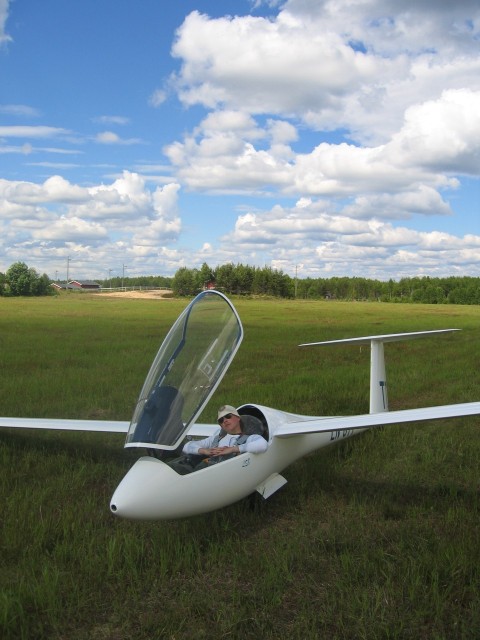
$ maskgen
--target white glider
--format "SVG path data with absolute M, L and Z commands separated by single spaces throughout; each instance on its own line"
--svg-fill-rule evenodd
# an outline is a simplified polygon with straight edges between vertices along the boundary
M 211 436 L 219 429 L 218 425 L 204 425 L 194 423 L 220 382 L 237 351 L 243 338 L 243 328 L 239 317 L 231 302 L 221 292 L 207 291 L 198 295 L 177 319 L 163 342 L 147 376 L 130 423 L 121 421 L 59 420 L 20 418 L 0 418 L 0 427 L 54 429 L 127 433 L 125 447 L 146 449 L 148 454 L 139 458 L 125 476 L 114 493 L 110 506 L 112 513 L 125 518 L 150 520 L 180 518 L 208 512 L 231 504 L 255 492 L 267 499 L 287 482 L 281 473 L 287 466 L 308 453 L 353 435 L 361 430 L 384 425 L 406 423 L 480 414 L 480 402 L 474 402 L 389 412 L 383 343 L 413 339 L 455 331 L 451 329 L 382 335 L 299 345 L 303 347 L 344 343 L 371 344 L 370 393 L 370 414 L 341 417 L 316 417 L 294 414 L 256 404 L 246 404 L 237 408 L 245 423 L 253 419 L 268 442 L 268 449 L 262 454 L 244 453 L 222 462 L 182 476 L 168 464 L 165 452 L 174 452 L 187 438 Z

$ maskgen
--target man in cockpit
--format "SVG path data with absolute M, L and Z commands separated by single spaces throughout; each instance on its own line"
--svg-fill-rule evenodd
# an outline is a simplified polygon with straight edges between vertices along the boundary
M 171 463 L 172 467 L 181 474 L 204 468 L 245 452 L 254 453 L 262 453 L 269 447 L 265 438 L 257 432 L 262 432 L 262 425 L 259 420 L 250 416 L 241 416 L 233 406 L 225 405 L 219 408 L 217 420 L 221 428 L 215 435 L 201 440 L 193 440 L 186 443 L 182 451 L 185 457 L 180 463 L 176 461 Z M 252 428 L 252 422 L 258 422 L 258 429 Z M 249 425 L 244 424 L 248 421 Z

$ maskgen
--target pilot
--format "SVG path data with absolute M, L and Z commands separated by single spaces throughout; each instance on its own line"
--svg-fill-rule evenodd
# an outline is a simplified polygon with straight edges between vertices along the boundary
M 268 444 L 265 438 L 260 434 L 263 430 L 262 422 L 252 416 L 241 416 L 232 405 L 223 405 L 218 411 L 218 422 L 221 428 L 216 434 L 205 439 L 188 441 L 183 448 L 184 458 L 180 461 L 176 461 L 169 464 L 178 472 L 183 474 L 212 465 L 245 452 L 254 453 L 261 453 L 267 450 Z

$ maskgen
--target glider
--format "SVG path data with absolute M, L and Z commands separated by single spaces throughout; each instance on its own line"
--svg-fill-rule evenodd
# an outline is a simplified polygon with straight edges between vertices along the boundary
M 269 444 L 267 450 L 260 454 L 243 453 L 222 462 L 182 476 L 168 464 L 168 455 L 173 455 L 187 438 L 207 437 L 216 433 L 220 427 L 215 424 L 208 425 L 195 423 L 236 355 L 243 338 L 243 327 L 237 312 L 229 299 L 220 292 L 211 290 L 200 293 L 187 307 L 173 325 L 159 349 L 143 385 L 131 422 L 18 418 L 0 418 L 0 427 L 100 431 L 126 433 L 125 448 L 146 449 L 147 453 L 136 461 L 116 489 L 110 503 L 111 512 L 120 517 L 142 520 L 153 520 L 183 518 L 216 510 L 242 499 L 255 492 L 267 499 L 288 481 L 280 473 L 299 458 L 318 449 L 353 435 L 360 430 L 391 424 L 406 423 L 480 414 L 480 402 L 474 402 L 389 412 L 385 368 L 384 343 L 415 339 L 456 331 L 452 329 L 381 335 L 298 345 L 302 348 L 331 344 L 371 344 L 370 391 L 370 414 L 341 417 L 318 417 L 295 414 L 256 404 L 245 404 L 237 409 L 245 422 L 254 421 Z

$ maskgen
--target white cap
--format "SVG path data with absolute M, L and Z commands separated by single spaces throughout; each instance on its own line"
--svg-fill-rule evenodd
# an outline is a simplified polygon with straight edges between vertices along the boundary
M 230 405 L 224 405 L 219 408 L 218 413 L 217 421 L 219 420 L 228 414 L 232 414 L 237 416 L 240 417 L 239 413 L 238 413 L 236 408 Z

